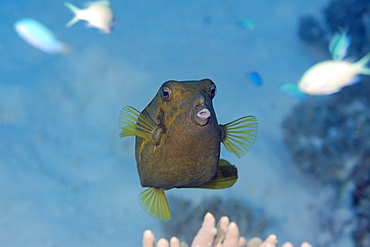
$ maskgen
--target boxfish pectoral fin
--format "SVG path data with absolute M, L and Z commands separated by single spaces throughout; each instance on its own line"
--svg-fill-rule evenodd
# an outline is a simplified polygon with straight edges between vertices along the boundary
M 224 125 L 219 125 L 221 129 L 221 140 L 224 145 L 228 151 L 235 153 L 239 158 L 246 154 L 246 152 L 250 150 L 255 142 L 258 130 L 258 125 L 256 117 L 252 116 L 245 116 Z
M 168 221 L 170 220 L 172 216 L 164 190 L 159 188 L 155 188 L 151 187 L 140 193 L 139 198 L 139 202 L 145 212 L 149 214 L 151 216 L 163 221 Z
M 155 133 L 161 133 L 160 131 L 161 129 L 148 117 L 142 114 L 134 108 L 130 106 L 126 106 L 121 109 L 119 119 L 119 123 L 121 130 L 120 137 L 133 136 L 139 136 L 145 139 L 145 140 L 157 142 L 152 138 L 161 138 Z
M 189 188 L 195 188 L 214 189 L 223 189 L 228 188 L 234 185 L 238 178 L 238 172 L 236 167 L 227 161 L 223 159 L 220 159 L 217 171 L 215 177 L 207 183 L 206 184 L 195 187 L 186 187 Z

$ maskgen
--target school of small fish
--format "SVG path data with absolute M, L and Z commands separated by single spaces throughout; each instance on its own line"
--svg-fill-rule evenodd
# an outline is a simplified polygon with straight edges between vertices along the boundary
M 338 28 L 340 32 L 336 32 L 330 40 L 328 48 L 333 60 L 327 60 L 316 64 L 307 70 L 302 76 L 297 84 L 291 83 L 281 83 L 280 88 L 281 90 L 291 96 L 301 100 L 307 99 L 308 95 L 313 95 L 317 96 L 322 95 L 327 95 L 335 93 L 339 91 L 344 87 L 352 85 L 360 81 L 360 75 L 370 75 L 370 68 L 366 66 L 370 60 L 370 53 L 366 55 L 356 62 L 352 62 L 345 60 L 351 43 L 351 38 L 347 33 L 347 28 Z M 261 76 L 257 71 L 252 71 L 248 73 L 249 80 L 254 84 L 258 86 L 263 86 L 263 81 Z M 248 25 L 252 22 L 248 19 L 242 19 L 237 23 L 242 26 Z
M 57 39 L 53 32 L 40 22 L 31 18 L 24 18 L 14 22 L 14 29 L 20 37 L 30 45 L 46 53 L 53 54 L 64 54 L 69 50 L 67 45 Z M 101 33 L 110 34 L 115 24 L 114 16 L 108 0 L 101 0 L 99 1 L 91 2 L 87 3 L 85 9 L 80 9 L 66 1 L 64 5 L 74 13 L 74 18 L 65 25 L 69 27 L 81 20 L 87 21 L 87 26 L 99 29 Z

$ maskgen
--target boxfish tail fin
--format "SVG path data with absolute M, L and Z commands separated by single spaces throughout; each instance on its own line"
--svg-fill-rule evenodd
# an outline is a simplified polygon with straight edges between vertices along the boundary
M 227 161 L 223 159 L 220 159 L 217 172 L 215 176 L 212 180 L 205 184 L 198 187 L 192 187 L 194 188 L 215 189 L 223 189 L 231 187 L 234 185 L 238 178 L 238 172 L 236 167 Z
M 164 190 L 159 188 L 149 188 L 144 191 L 140 193 L 139 198 L 140 205 L 142 206 L 143 210 L 151 216 L 163 221 L 168 221 L 170 220 L 172 216 Z
M 229 123 L 225 125 L 220 125 L 222 133 L 222 137 L 221 139 L 223 143 L 227 150 L 236 154 L 239 158 L 246 154 L 246 152 L 250 150 L 255 142 L 258 130 L 258 125 L 256 117 L 252 116 L 245 116 Z
M 130 106 L 126 106 L 121 109 L 119 120 L 119 125 L 122 130 L 119 137 L 134 136 L 139 136 L 147 140 L 152 141 L 152 136 L 157 128 L 153 121 L 149 118 L 140 113 L 139 111 L 134 108 Z
M 70 21 L 65 25 L 67 28 L 73 25 L 79 21 L 80 21 L 80 18 L 78 18 L 76 13 L 80 10 L 79 8 L 72 4 L 68 2 L 65 2 L 64 5 L 72 11 L 75 15 L 71 21 Z

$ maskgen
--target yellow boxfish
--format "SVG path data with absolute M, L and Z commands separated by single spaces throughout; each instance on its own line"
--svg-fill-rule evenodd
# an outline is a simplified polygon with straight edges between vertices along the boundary
M 252 146 L 257 136 L 257 119 L 253 116 L 246 116 L 224 125 L 219 125 L 213 108 L 212 101 L 216 93 L 216 86 L 209 78 L 197 81 L 168 81 L 162 84 L 157 94 L 145 109 L 141 112 L 130 106 L 125 106 L 120 112 L 120 137 L 131 136 L 136 136 L 135 154 L 141 187 L 150 187 L 142 192 L 139 197 L 140 203 L 144 210 L 150 215 L 164 221 L 171 220 L 171 212 L 164 191 L 174 188 L 196 188 L 219 189 L 231 187 L 237 180 L 237 168 L 226 161 L 220 158 L 220 143 L 222 142 L 228 151 L 235 153 L 239 157 L 243 156 Z

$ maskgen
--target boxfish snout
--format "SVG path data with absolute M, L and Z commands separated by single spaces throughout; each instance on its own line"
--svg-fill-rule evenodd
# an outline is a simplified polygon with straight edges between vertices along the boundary
M 211 116 L 211 112 L 209 109 L 209 108 L 206 103 L 204 96 L 199 96 L 196 100 L 192 118 L 193 122 L 194 122 L 199 125 L 202 126 L 206 125 L 209 121 L 209 119 Z

